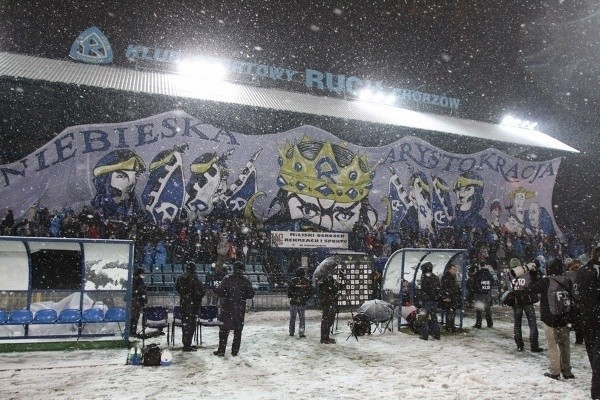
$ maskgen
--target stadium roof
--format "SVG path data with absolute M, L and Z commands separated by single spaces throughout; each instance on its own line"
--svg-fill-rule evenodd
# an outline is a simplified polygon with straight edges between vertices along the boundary
M 519 128 L 409 110 L 396 107 L 354 100 L 338 99 L 286 91 L 251 86 L 228 82 L 204 81 L 192 81 L 186 76 L 170 73 L 137 70 L 72 62 L 4 52 L 0 52 L 0 75 L 20 79 L 28 79 L 101 88 L 129 92 L 162 95 L 241 105 L 288 112 L 301 113 L 432 131 L 468 137 L 578 153 L 579 151 L 544 133 L 534 130 Z

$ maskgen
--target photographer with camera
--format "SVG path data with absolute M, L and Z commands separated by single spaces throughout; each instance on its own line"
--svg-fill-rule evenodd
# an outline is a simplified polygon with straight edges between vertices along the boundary
M 524 343 L 522 337 L 522 321 L 523 313 L 525 313 L 529 327 L 531 351 L 535 353 L 544 351 L 544 349 L 539 347 L 539 336 L 536 315 L 534 306 L 539 300 L 538 296 L 527 292 L 527 288 L 539 279 L 535 263 L 521 265 L 520 259 L 514 258 L 510 262 L 510 269 L 506 277 L 514 294 L 514 303 L 509 305 L 513 308 L 514 326 L 514 338 L 518 351 L 522 352 L 524 348 Z
M 332 275 L 329 275 L 319 283 L 319 301 L 322 308 L 321 331 L 321 335 L 320 344 L 335 344 L 336 340 L 329 337 L 331 329 L 335 321 L 335 317 L 337 305 L 338 293 L 341 285 L 336 281 Z

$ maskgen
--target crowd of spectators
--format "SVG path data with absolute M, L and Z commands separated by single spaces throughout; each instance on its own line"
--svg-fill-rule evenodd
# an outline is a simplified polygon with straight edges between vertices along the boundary
M 237 260 L 262 264 L 271 276 L 280 281 L 285 281 L 286 267 L 277 265 L 270 250 L 268 229 L 231 216 L 211 216 L 193 221 L 180 219 L 157 226 L 144 220 L 128 219 L 106 219 L 91 207 L 85 207 L 78 213 L 68 207 L 54 213 L 33 204 L 19 220 L 15 219 L 11 210 L 7 211 L 0 225 L 0 234 L 15 236 L 56 237 L 103 239 L 127 239 L 135 241 L 135 265 L 163 265 L 169 263 L 184 263 L 190 261 L 203 264 L 230 262 Z M 518 235 L 497 229 L 475 229 L 457 232 L 453 229 L 446 229 L 434 235 L 411 231 L 393 231 L 379 225 L 371 230 L 359 224 L 349 235 L 349 246 L 351 250 L 365 252 L 375 257 L 386 257 L 401 248 L 451 248 L 468 250 L 471 264 L 476 265 L 483 262 L 497 270 L 513 258 L 524 260 L 550 260 L 557 257 L 574 259 L 583 254 L 587 254 L 600 240 L 597 234 L 575 234 L 570 230 L 563 230 L 564 238 L 560 240 L 554 236 L 540 236 Z

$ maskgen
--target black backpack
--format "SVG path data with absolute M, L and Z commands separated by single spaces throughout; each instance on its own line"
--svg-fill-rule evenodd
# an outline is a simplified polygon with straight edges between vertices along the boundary
M 142 366 L 161 366 L 161 350 L 158 344 L 151 344 L 147 346 L 143 349 L 142 362 Z

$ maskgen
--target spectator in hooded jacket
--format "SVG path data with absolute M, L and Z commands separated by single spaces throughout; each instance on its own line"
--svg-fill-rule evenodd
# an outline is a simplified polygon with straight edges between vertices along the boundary
M 130 321 L 130 336 L 136 337 L 137 333 L 137 327 L 140 314 L 147 302 L 147 288 L 145 282 L 144 283 L 145 270 L 141 268 L 138 268 L 133 279 L 132 284 L 131 314 Z
M 457 266 L 452 264 L 448 266 L 441 280 L 442 303 L 445 313 L 445 330 L 451 332 L 457 331 L 458 329 L 455 325 L 456 312 L 461 306 L 461 290 L 457 280 L 457 276 L 458 270 Z
M 514 258 L 510 262 L 511 270 L 528 271 L 518 276 L 507 274 L 510 286 L 514 292 L 515 296 L 515 305 L 513 306 L 514 334 L 514 338 L 518 351 L 522 352 L 524 348 L 524 343 L 522 337 L 522 321 L 523 313 L 525 313 L 528 322 L 530 337 L 530 347 L 532 352 L 540 352 L 545 350 L 539 347 L 539 332 L 538 334 L 536 315 L 534 305 L 538 300 L 538 296 L 527 291 L 530 285 L 534 283 L 539 279 L 537 271 L 532 266 L 521 266 L 520 259 Z
M 430 332 L 434 339 L 439 339 L 441 335 L 440 331 L 440 327 L 437 315 L 438 309 L 438 301 L 440 300 L 441 294 L 440 281 L 437 275 L 432 272 L 433 266 L 429 261 L 420 266 L 422 272 L 421 279 L 421 288 L 420 292 L 421 308 L 421 313 L 424 314 L 424 320 L 421 326 L 420 339 L 424 340 L 428 340 Z
M 306 276 L 306 272 L 304 268 L 298 268 L 296 271 L 296 276 L 292 278 L 288 286 L 288 296 L 290 303 L 290 312 L 289 335 L 293 337 L 295 333 L 296 315 L 299 319 L 299 338 L 305 338 L 305 310 L 306 304 L 311 294 L 311 285 L 310 281 Z
M 246 301 L 253 298 L 255 293 L 251 283 L 243 274 L 245 270 L 245 264 L 241 261 L 235 261 L 234 266 L 233 273 L 222 280 L 219 286 L 215 287 L 215 293 L 219 296 L 221 304 L 221 311 L 220 318 L 221 324 L 219 334 L 219 348 L 212 354 L 222 357 L 225 355 L 229 332 L 233 330 L 234 334 L 231 351 L 231 356 L 237 356 L 240 350 L 242 334 L 246 310 Z
M 186 263 L 186 270 L 184 274 L 179 277 L 176 283 L 176 289 L 180 296 L 180 303 L 182 314 L 182 335 L 183 351 L 188 352 L 197 350 L 192 345 L 192 340 L 196 330 L 197 324 L 197 320 L 201 306 L 203 295 L 204 297 L 204 288 L 202 283 L 196 273 L 196 265 L 192 262 Z
M 492 309 L 491 311 L 492 301 L 492 285 L 494 281 L 494 278 L 489 269 L 485 267 L 485 262 L 481 262 L 479 267 L 476 270 L 472 277 L 472 283 L 473 297 L 476 314 L 476 322 L 473 328 L 482 329 L 482 324 L 483 314 L 485 313 L 486 322 L 489 329 L 493 326 Z
M 593 249 L 591 258 L 585 265 L 578 269 L 576 277 L 577 287 L 575 294 L 578 301 L 581 320 L 584 332 L 584 340 L 588 356 L 592 371 L 591 390 L 591 397 L 594 399 L 600 399 L 600 294 L 600 246 Z
M 574 379 L 571 369 L 570 358 L 570 327 L 567 325 L 569 321 L 567 315 L 554 315 L 551 311 L 548 293 L 552 280 L 558 283 L 558 287 L 571 294 L 572 290 L 570 282 L 563 274 L 564 270 L 561 259 L 555 259 L 546 266 L 546 276 L 542 278 L 530 286 L 528 290 L 532 293 L 540 295 L 540 309 L 541 319 L 544 324 L 544 331 L 548 345 L 548 352 L 550 364 L 549 369 L 544 375 L 553 379 L 559 379 L 561 372 L 564 379 Z

